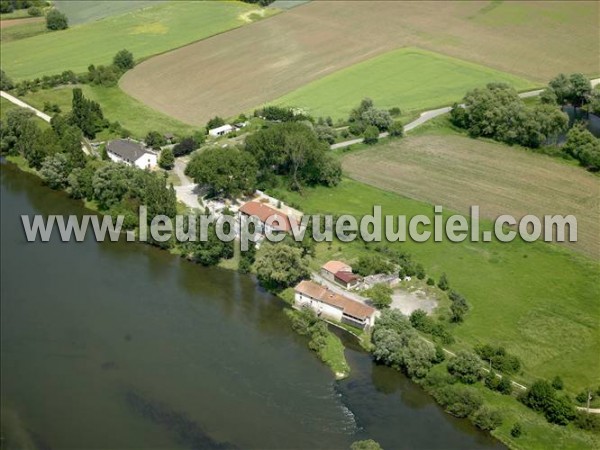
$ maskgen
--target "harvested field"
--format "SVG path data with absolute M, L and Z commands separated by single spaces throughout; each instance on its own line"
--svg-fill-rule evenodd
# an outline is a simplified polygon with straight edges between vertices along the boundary
M 161 111 L 188 123 L 203 124 L 213 115 L 231 116 L 274 100 L 308 83 L 375 56 L 401 47 L 412 46 L 440 53 L 509 73 L 540 83 L 546 82 L 558 72 L 581 71 L 591 76 L 598 72 L 598 41 L 589 37 L 597 35 L 598 2 L 506 2 L 489 9 L 490 2 L 375 2 L 322 2 L 316 1 L 292 9 L 267 20 L 234 30 L 148 60 L 126 74 L 121 82 L 121 87 L 134 97 Z M 445 74 L 440 73 L 439 82 L 443 87 Z
M 394 141 L 344 156 L 343 167 L 350 177 L 362 182 L 415 199 L 438 205 L 467 214 L 471 205 L 480 205 L 482 217 L 495 218 L 502 214 L 510 214 L 518 218 L 530 213 L 540 217 L 546 214 L 573 214 L 578 219 L 578 242 L 565 244 L 595 259 L 600 258 L 600 178 L 578 167 L 563 163 L 555 158 L 534 154 L 526 150 L 455 135 L 422 135 Z

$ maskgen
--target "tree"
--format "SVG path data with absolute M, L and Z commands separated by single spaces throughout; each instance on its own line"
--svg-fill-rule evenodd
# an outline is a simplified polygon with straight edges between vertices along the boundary
M 59 142 L 63 152 L 68 155 L 70 163 L 73 168 L 80 168 L 86 166 L 86 158 L 82 148 L 82 133 L 80 129 L 75 126 L 67 125 L 62 131 Z
M 147 133 L 147 134 L 144 140 L 145 144 L 155 150 L 158 150 L 167 143 L 165 137 L 160 132 L 156 131 L 151 131 Z
M 69 173 L 71 169 L 66 155 L 59 153 L 58 154 L 46 157 L 41 165 L 40 172 L 42 178 L 49 187 L 53 189 L 61 189 L 66 186 Z
M 365 440 L 357 441 L 353 442 L 350 447 L 350 450 L 383 450 L 381 446 L 375 441 L 371 439 L 367 439 L 369 440 Z
M 568 99 L 574 107 L 581 107 L 590 100 L 592 89 L 590 80 L 586 78 L 583 74 L 579 73 L 574 73 L 570 75 L 569 80 L 571 86 L 571 90 L 569 93 Z
M 134 169 L 124 164 L 106 164 L 98 169 L 95 173 L 92 180 L 92 185 L 95 199 L 96 199 L 101 210 L 106 210 L 120 202 L 128 191 L 133 174 Z
M 225 125 L 225 120 L 218 116 L 214 117 L 208 121 L 206 126 L 207 130 L 213 129 Z
M 124 72 L 134 67 L 135 63 L 133 55 L 129 50 L 123 49 L 117 53 L 113 59 L 113 63 L 120 71 Z
M 237 148 L 217 148 L 210 148 L 199 154 L 194 156 L 186 168 L 186 174 L 192 177 L 194 181 L 208 188 L 208 195 L 212 197 L 220 196 L 235 197 L 241 194 L 253 192 L 256 187 L 257 165 L 252 155 Z
M 70 123 L 78 127 L 87 138 L 93 139 L 98 131 L 106 127 L 107 123 L 104 119 L 102 111 L 99 104 L 85 98 L 80 88 L 73 89 L 72 110 L 70 117 Z
M 447 291 L 449 288 L 449 283 L 447 277 L 445 273 L 442 273 L 437 285 L 439 289 L 440 289 L 443 291 Z
M 198 148 L 197 140 L 192 137 L 187 137 L 183 139 L 173 147 L 173 154 L 177 157 L 186 155 L 192 152 Z
M 492 409 L 486 406 L 482 406 L 477 410 L 473 416 L 473 423 L 479 428 L 486 431 L 490 431 L 495 429 L 501 425 L 503 420 L 502 416 L 498 410 Z
M 395 137 L 402 137 L 404 134 L 404 128 L 401 122 L 396 121 L 390 126 L 389 130 L 390 136 Z
M 0 90 L 9 90 L 13 88 L 14 84 L 11 78 L 2 70 L 0 70 Z
M 363 134 L 364 139 L 364 143 L 369 145 L 378 143 L 379 132 L 378 128 L 376 126 L 370 125 L 368 125 Z
M 377 284 L 372 287 L 366 290 L 363 294 L 368 297 L 376 308 L 381 309 L 389 308 L 392 302 L 392 298 L 391 296 L 393 292 L 392 288 L 384 284 Z
M 170 148 L 167 148 L 161 151 L 158 163 L 160 167 L 166 170 L 170 170 L 174 167 L 175 159 L 173 152 Z
M 221 259 L 228 259 L 232 257 L 234 253 L 233 241 L 231 242 L 225 242 L 219 239 L 216 233 L 216 227 L 212 224 L 208 227 L 207 234 L 207 241 L 202 241 L 200 240 L 192 244 L 192 260 L 204 266 L 210 266 L 218 264 Z
M 470 352 L 462 351 L 448 361 L 448 371 L 462 382 L 468 384 L 472 384 L 480 380 L 482 376 L 482 362 L 478 356 Z
M 266 288 L 272 290 L 278 290 L 286 288 L 296 284 L 302 279 L 310 277 L 309 261 L 307 257 L 302 257 L 302 250 L 298 248 L 283 244 L 272 245 L 264 243 L 257 253 L 255 265 L 258 280 Z
M 474 388 L 460 385 L 444 385 L 433 391 L 433 395 L 437 402 L 448 412 L 456 417 L 462 418 L 469 416 L 480 408 L 483 402 L 481 396 Z
M 362 276 L 367 276 L 379 273 L 391 273 L 395 270 L 393 264 L 384 258 L 380 256 L 376 255 L 361 255 L 358 260 L 357 264 L 355 265 L 355 269 L 358 274 Z
M 66 15 L 55 9 L 51 9 L 46 16 L 46 25 L 47 29 L 55 31 L 56 30 L 63 30 L 68 28 L 68 20 Z
M 600 139 L 596 138 L 582 125 L 575 125 L 567 134 L 567 139 L 562 149 L 563 152 L 571 156 L 580 162 L 584 166 L 595 170 L 600 169 Z

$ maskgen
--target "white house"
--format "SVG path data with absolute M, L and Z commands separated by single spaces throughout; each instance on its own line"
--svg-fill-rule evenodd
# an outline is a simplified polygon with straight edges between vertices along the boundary
M 295 288 L 294 306 L 297 308 L 305 307 L 309 307 L 315 311 L 318 316 L 323 316 L 336 321 L 349 324 L 359 328 L 368 328 L 374 325 L 377 312 L 374 308 L 362 303 L 336 293 L 326 288 L 311 281 L 303 280 Z
M 215 128 L 209 130 L 208 133 L 210 136 L 217 137 L 223 136 L 236 130 L 236 127 L 233 126 L 229 124 L 225 124 L 225 125 Z
M 119 139 L 108 142 L 106 146 L 107 153 L 110 159 L 115 162 L 120 162 L 143 169 L 154 169 L 157 165 L 157 154 L 146 149 L 143 144 L 129 139 Z

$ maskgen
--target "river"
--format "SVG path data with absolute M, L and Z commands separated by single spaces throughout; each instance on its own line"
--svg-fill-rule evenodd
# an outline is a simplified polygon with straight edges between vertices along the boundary
M 387 449 L 505 448 L 466 421 L 449 417 L 418 387 L 394 370 L 373 364 L 370 356 L 348 341 L 347 357 L 353 373 L 349 378 L 337 383 L 329 370 L 307 348 L 305 339 L 292 332 L 283 311 L 283 302 L 258 288 L 252 277 L 220 269 L 205 269 L 148 245 L 128 243 L 61 242 L 55 237 L 48 243 L 27 243 L 21 225 L 20 214 L 85 214 L 81 204 L 43 186 L 38 179 L 4 163 L 1 168 L 1 326 L 2 352 L 1 379 L 3 448 L 76 449 L 193 449 L 216 448 L 269 449 L 347 449 L 354 440 L 372 438 Z

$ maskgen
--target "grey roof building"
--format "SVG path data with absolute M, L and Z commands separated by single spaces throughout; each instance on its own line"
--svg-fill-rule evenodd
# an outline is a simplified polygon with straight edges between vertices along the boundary
M 141 157 L 148 153 L 143 144 L 129 139 L 119 139 L 108 142 L 107 147 L 107 151 L 112 153 L 127 162 L 133 164 Z

